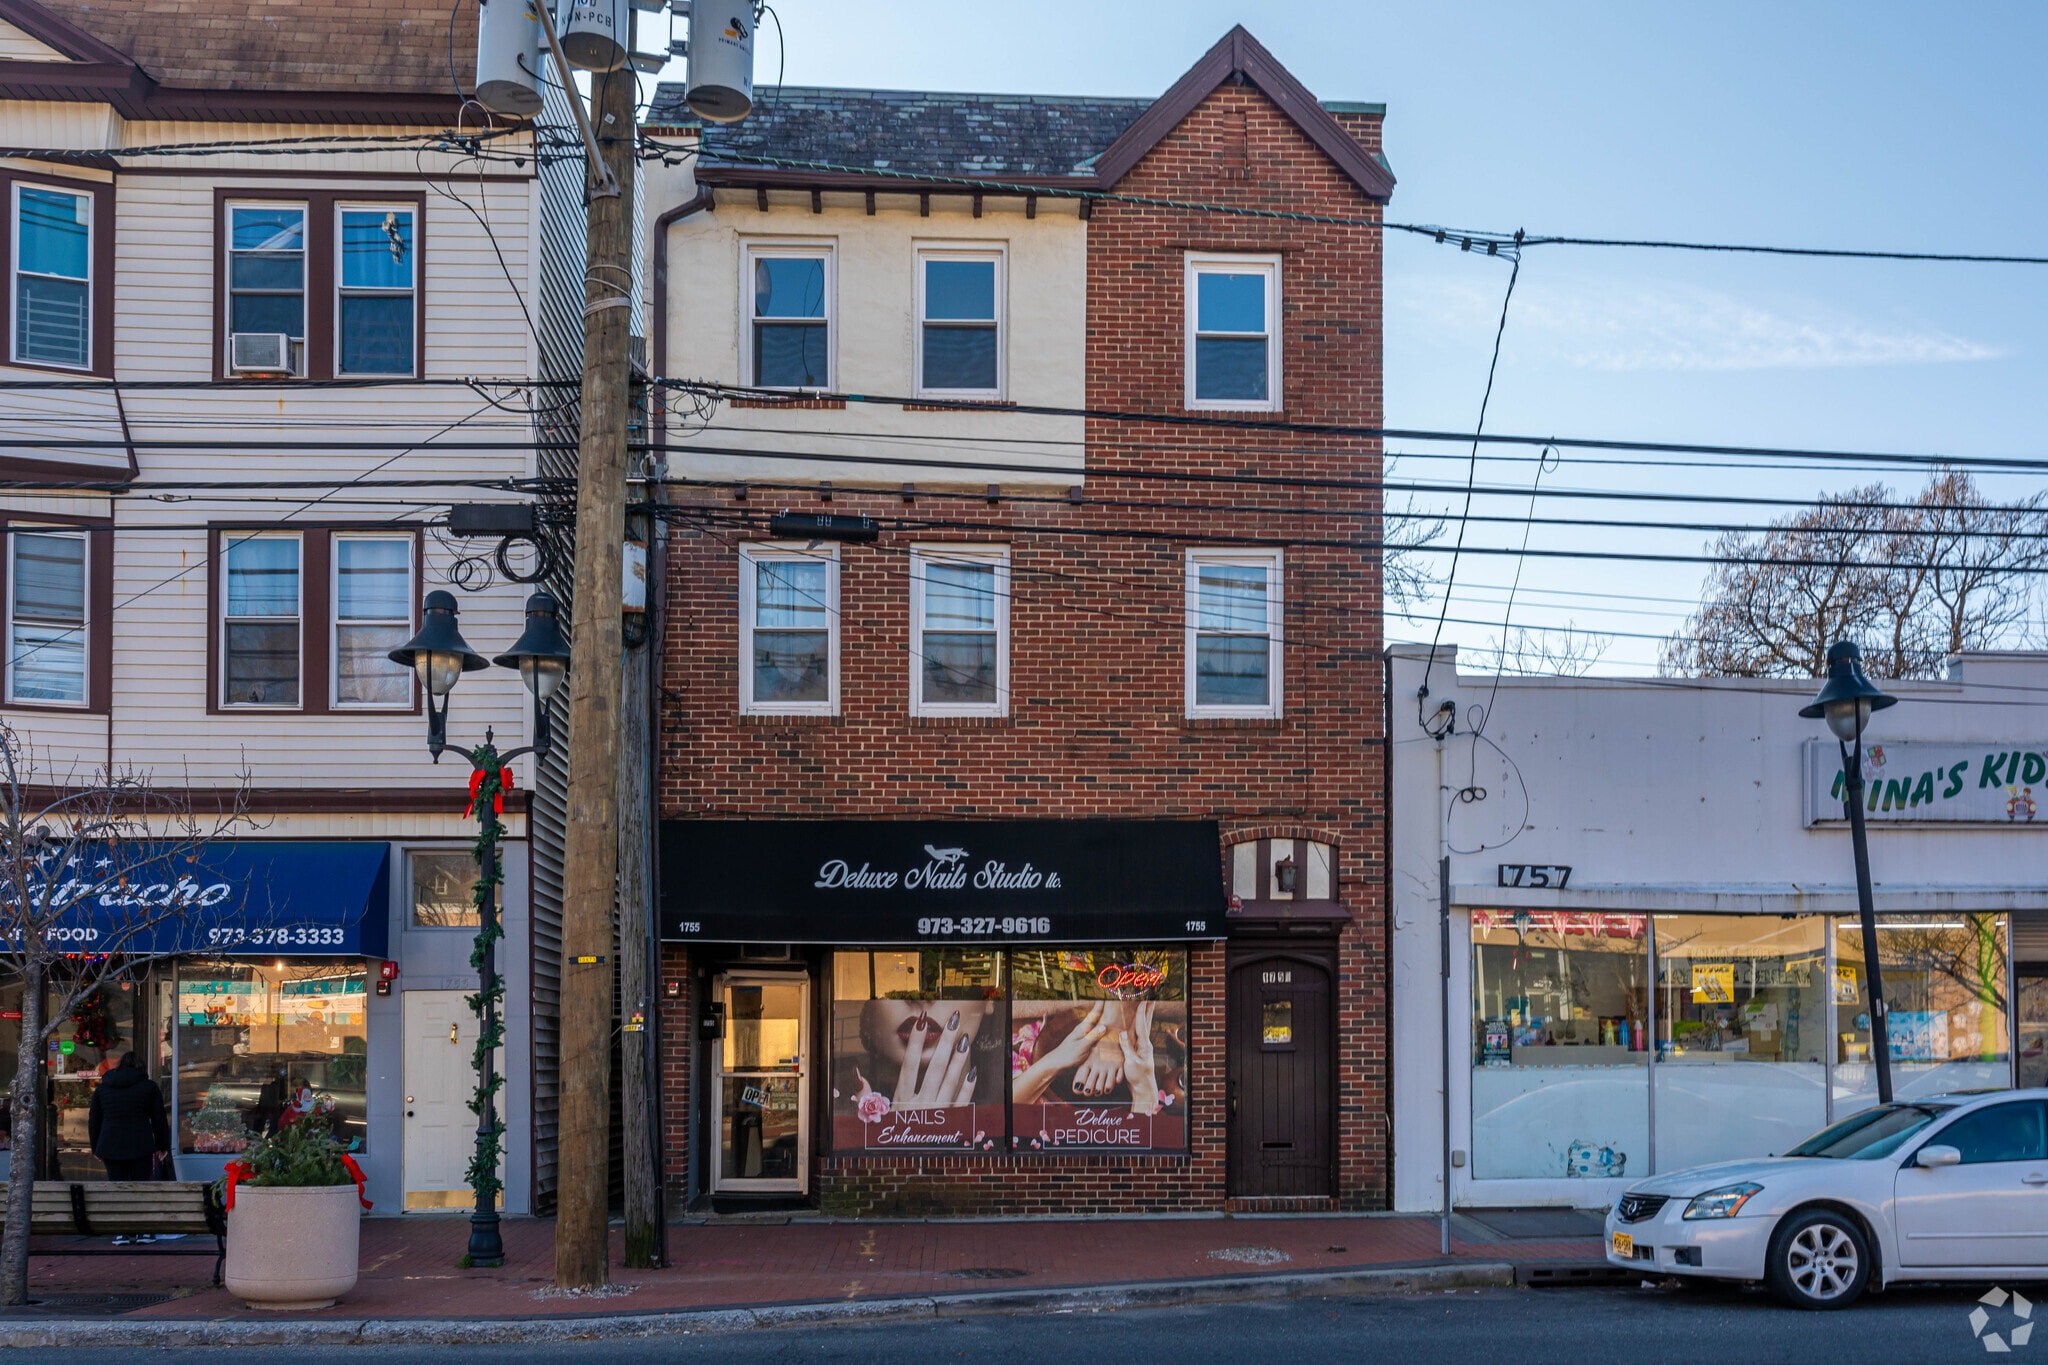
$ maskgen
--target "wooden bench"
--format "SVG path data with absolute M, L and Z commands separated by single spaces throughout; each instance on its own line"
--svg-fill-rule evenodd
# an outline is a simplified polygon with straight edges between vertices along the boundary
M 77 1235 L 91 1237 L 125 1235 L 212 1234 L 216 1247 L 152 1247 L 139 1250 L 126 1247 L 33 1247 L 30 1255 L 215 1255 L 213 1283 L 220 1284 L 225 1251 L 226 1215 L 212 1183 L 187 1181 L 135 1182 L 83 1182 L 35 1181 L 32 1193 L 31 1236 Z M 0 1201 L 0 1227 L 4 1227 L 4 1201 Z

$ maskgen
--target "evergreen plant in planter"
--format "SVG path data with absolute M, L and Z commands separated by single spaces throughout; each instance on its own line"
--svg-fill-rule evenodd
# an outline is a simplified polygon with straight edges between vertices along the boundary
M 229 1292 L 253 1309 L 302 1310 L 330 1307 L 355 1286 L 358 1277 L 360 1216 L 370 1203 L 362 1195 L 362 1173 L 354 1160 L 318 1121 L 301 1121 L 255 1142 L 225 1170 L 223 1200 L 228 1212 L 224 1283 Z

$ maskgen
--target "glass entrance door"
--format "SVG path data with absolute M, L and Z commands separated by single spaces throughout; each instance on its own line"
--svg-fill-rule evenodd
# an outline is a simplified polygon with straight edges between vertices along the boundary
M 807 977 L 793 974 L 735 973 L 719 977 L 716 991 L 724 1006 L 724 1034 L 717 1052 L 718 1074 L 712 1087 L 713 1127 L 718 1143 L 712 1188 L 718 1192 L 802 1193 L 807 1189 L 810 1137 L 808 1106 L 809 985 Z
M 2021 1088 L 2048 1087 L 2048 965 L 2023 965 L 2019 969 L 2015 1028 L 2018 1064 L 2018 1083 Z

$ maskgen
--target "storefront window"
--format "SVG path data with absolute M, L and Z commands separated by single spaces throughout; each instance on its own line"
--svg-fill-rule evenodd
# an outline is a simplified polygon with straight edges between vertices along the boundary
M 362 1150 L 366 1135 L 366 968 L 361 960 L 307 959 L 269 962 L 188 960 L 179 967 L 176 1004 L 179 1068 L 177 1127 L 180 1152 L 239 1153 L 257 1138 L 301 1122 L 321 1123 L 353 1149 Z
M 1093 948 L 1083 949 L 1028 949 L 1013 953 L 1010 1045 L 1013 1147 L 1018 1150 L 1178 1150 L 1187 1145 L 1187 954 L 1180 949 Z M 1268 1031 L 1283 1027 L 1291 1036 L 1291 1022 L 1267 1021 Z
M 1640 915 L 1539 911 L 1478 910 L 1472 913 L 1473 983 L 1472 1164 L 1475 1179 L 1632 1176 L 1646 1173 L 1648 1157 L 1648 1004 L 1647 917 Z
M 834 953 L 832 973 L 832 1146 L 841 1153 L 912 1148 L 945 1151 L 1184 1150 L 1187 1144 L 1187 956 L 1184 950 L 1094 946 L 1069 949 L 929 949 Z
M 832 960 L 831 1051 L 831 1147 L 837 1152 L 997 1150 L 1005 1144 L 1003 953 L 995 949 L 947 948 L 835 953 Z
M 1894 1094 L 1903 1100 L 1953 1090 L 2010 1086 L 2012 1079 L 2007 1026 L 2008 982 L 2005 916 L 1990 914 L 1957 914 L 1938 916 L 1883 916 L 1876 925 L 1888 1018 Z M 1833 1083 L 1837 1118 L 1876 1102 L 1876 1079 L 1871 1061 L 1867 970 L 1859 920 L 1836 920 L 1836 1033 Z
M 412 884 L 412 928 L 477 928 L 482 923 L 473 897 L 478 874 L 476 858 L 466 851 L 437 851 L 415 850 L 409 854 Z
M 1657 960 L 1655 1110 L 1657 1168 L 1662 1171 L 1785 1150 L 1827 1122 L 1825 1061 L 1826 979 L 1825 921 L 1809 916 L 1662 915 L 1654 919 Z

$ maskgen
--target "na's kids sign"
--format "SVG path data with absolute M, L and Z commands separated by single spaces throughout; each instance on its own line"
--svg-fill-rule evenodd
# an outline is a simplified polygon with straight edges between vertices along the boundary
M 1979 744 L 1908 742 L 1865 744 L 1863 809 L 1872 823 L 1953 822 L 2048 829 L 2048 745 L 2038 741 L 2022 743 L 1991 741 Z M 1838 746 L 1834 741 L 1808 741 L 1805 753 L 1805 824 L 1843 822 L 1845 777 Z

